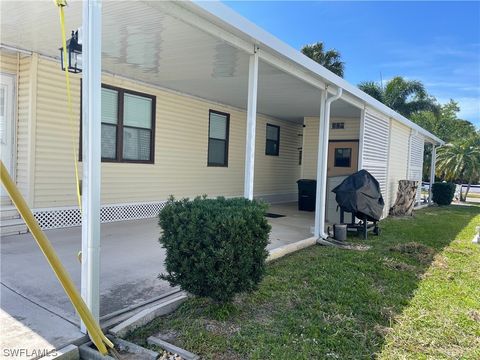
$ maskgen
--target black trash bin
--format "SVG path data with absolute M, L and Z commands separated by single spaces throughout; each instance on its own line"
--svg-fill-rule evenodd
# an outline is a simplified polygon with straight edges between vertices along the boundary
M 316 180 L 308 179 L 301 179 L 297 181 L 298 187 L 298 209 L 304 211 L 315 211 L 316 195 Z

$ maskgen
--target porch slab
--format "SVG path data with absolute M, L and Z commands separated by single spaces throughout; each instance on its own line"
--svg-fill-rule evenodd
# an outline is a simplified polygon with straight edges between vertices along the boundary
M 158 242 L 159 230 L 156 219 L 137 220 L 102 224 L 101 253 L 101 273 L 100 288 L 101 298 L 100 315 L 102 316 L 153 298 L 172 289 L 167 282 L 157 279 L 158 274 L 164 271 L 165 253 Z M 5 236 L 1 238 L 1 277 L 2 283 L 25 297 L 45 307 L 50 311 L 78 324 L 79 320 L 71 304 L 30 233 L 16 236 Z M 78 289 L 80 288 L 81 265 L 77 257 L 81 247 L 81 227 L 50 230 L 45 232 Z
M 311 231 L 314 225 L 314 212 L 302 211 L 298 211 L 298 202 L 292 202 L 290 203 L 274 204 L 270 205 L 269 212 L 280 215 L 284 215 L 284 217 L 272 218 L 268 218 L 268 221 L 272 227 L 270 235 L 270 243 L 266 248 L 270 250 L 289 244 L 309 238 L 313 235 Z

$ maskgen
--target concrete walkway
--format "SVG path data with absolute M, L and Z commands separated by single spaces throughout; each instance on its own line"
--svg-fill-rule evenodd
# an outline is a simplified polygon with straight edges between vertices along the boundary
M 34 357 L 33 351 L 42 352 L 51 352 L 84 336 L 80 331 L 78 325 L 70 322 L 56 314 L 51 312 L 18 294 L 2 284 L 0 289 L 1 299 L 0 322 L 1 333 L 0 348 L 0 358 L 4 359 L 28 359 Z
M 31 234 L 1 237 L 1 267 L 0 322 L 2 330 L 2 349 L 23 347 L 45 349 L 58 348 L 83 335 L 78 330 L 79 320 L 73 308 L 31 235 Z M 157 278 L 158 274 L 164 271 L 165 252 L 158 241 L 160 230 L 155 219 L 139 220 L 102 224 L 101 257 L 101 281 L 100 285 L 101 301 L 100 311 L 102 316 L 151 299 L 172 290 L 168 283 Z M 314 213 L 303 212 L 299 213 L 296 209 L 296 203 L 271 206 L 269 212 L 287 216 L 275 219 L 269 218 L 272 228 L 268 250 L 311 237 L 310 229 L 313 224 Z M 81 247 L 81 227 L 45 231 L 61 260 L 79 289 L 81 268 L 76 256 Z
M 30 234 L 1 237 L 1 280 L 2 284 L 0 320 L 2 324 L 2 348 L 22 347 L 31 348 L 57 348 L 78 338 L 81 334 L 71 328 L 78 328 L 79 320 L 74 309 L 38 247 Z M 100 285 L 101 303 L 100 310 L 102 316 L 163 294 L 171 289 L 168 283 L 157 278 L 158 274 L 164 270 L 165 253 L 158 242 L 159 232 L 156 219 L 141 220 L 102 224 L 101 257 L 101 280 Z M 79 290 L 81 267 L 76 255 L 81 247 L 81 227 L 46 231 L 47 235 L 64 265 L 72 277 Z M 45 317 L 46 313 L 55 315 L 53 323 Z M 8 339 L 3 335 L 7 329 L 11 330 Z M 5 286 L 13 291 L 4 291 Z M 45 311 L 38 312 L 39 307 Z

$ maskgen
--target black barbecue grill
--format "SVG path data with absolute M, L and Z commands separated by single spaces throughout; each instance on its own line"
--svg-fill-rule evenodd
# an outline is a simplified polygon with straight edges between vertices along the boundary
M 344 223 L 345 212 L 351 213 L 351 223 L 347 224 L 347 230 L 351 231 L 355 231 L 366 239 L 368 231 L 373 230 L 374 235 L 379 235 L 380 231 L 378 224 L 383 212 L 384 202 L 378 181 L 366 170 L 361 170 L 349 176 L 339 185 L 332 190 L 336 195 L 336 199 L 340 212 L 340 222 Z M 355 218 L 361 220 L 357 223 Z

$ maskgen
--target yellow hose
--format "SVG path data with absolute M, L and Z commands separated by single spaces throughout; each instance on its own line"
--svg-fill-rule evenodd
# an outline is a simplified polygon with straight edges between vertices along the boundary
M 59 10 L 60 24 L 61 28 L 63 55 L 63 67 L 65 70 L 66 87 L 68 108 L 70 122 L 72 129 L 72 144 L 74 165 L 76 184 L 76 190 L 77 200 L 79 207 L 80 211 L 82 211 L 82 205 L 80 187 L 79 172 L 78 167 L 77 156 L 75 130 L 75 123 L 72 103 L 71 94 L 71 87 L 68 66 L 67 53 L 66 38 L 65 25 L 64 6 L 66 6 L 66 0 L 54 0 Z
M 0 159 L 0 175 L 1 181 L 10 198 L 17 209 L 47 260 L 77 312 L 87 328 L 90 338 L 100 352 L 105 355 L 108 353 L 106 346 L 113 349 L 113 344 L 103 333 L 98 323 L 93 316 L 78 292 L 71 278 L 58 257 L 46 235 L 41 229 L 34 216 L 20 192 L 8 173 L 2 161 Z

